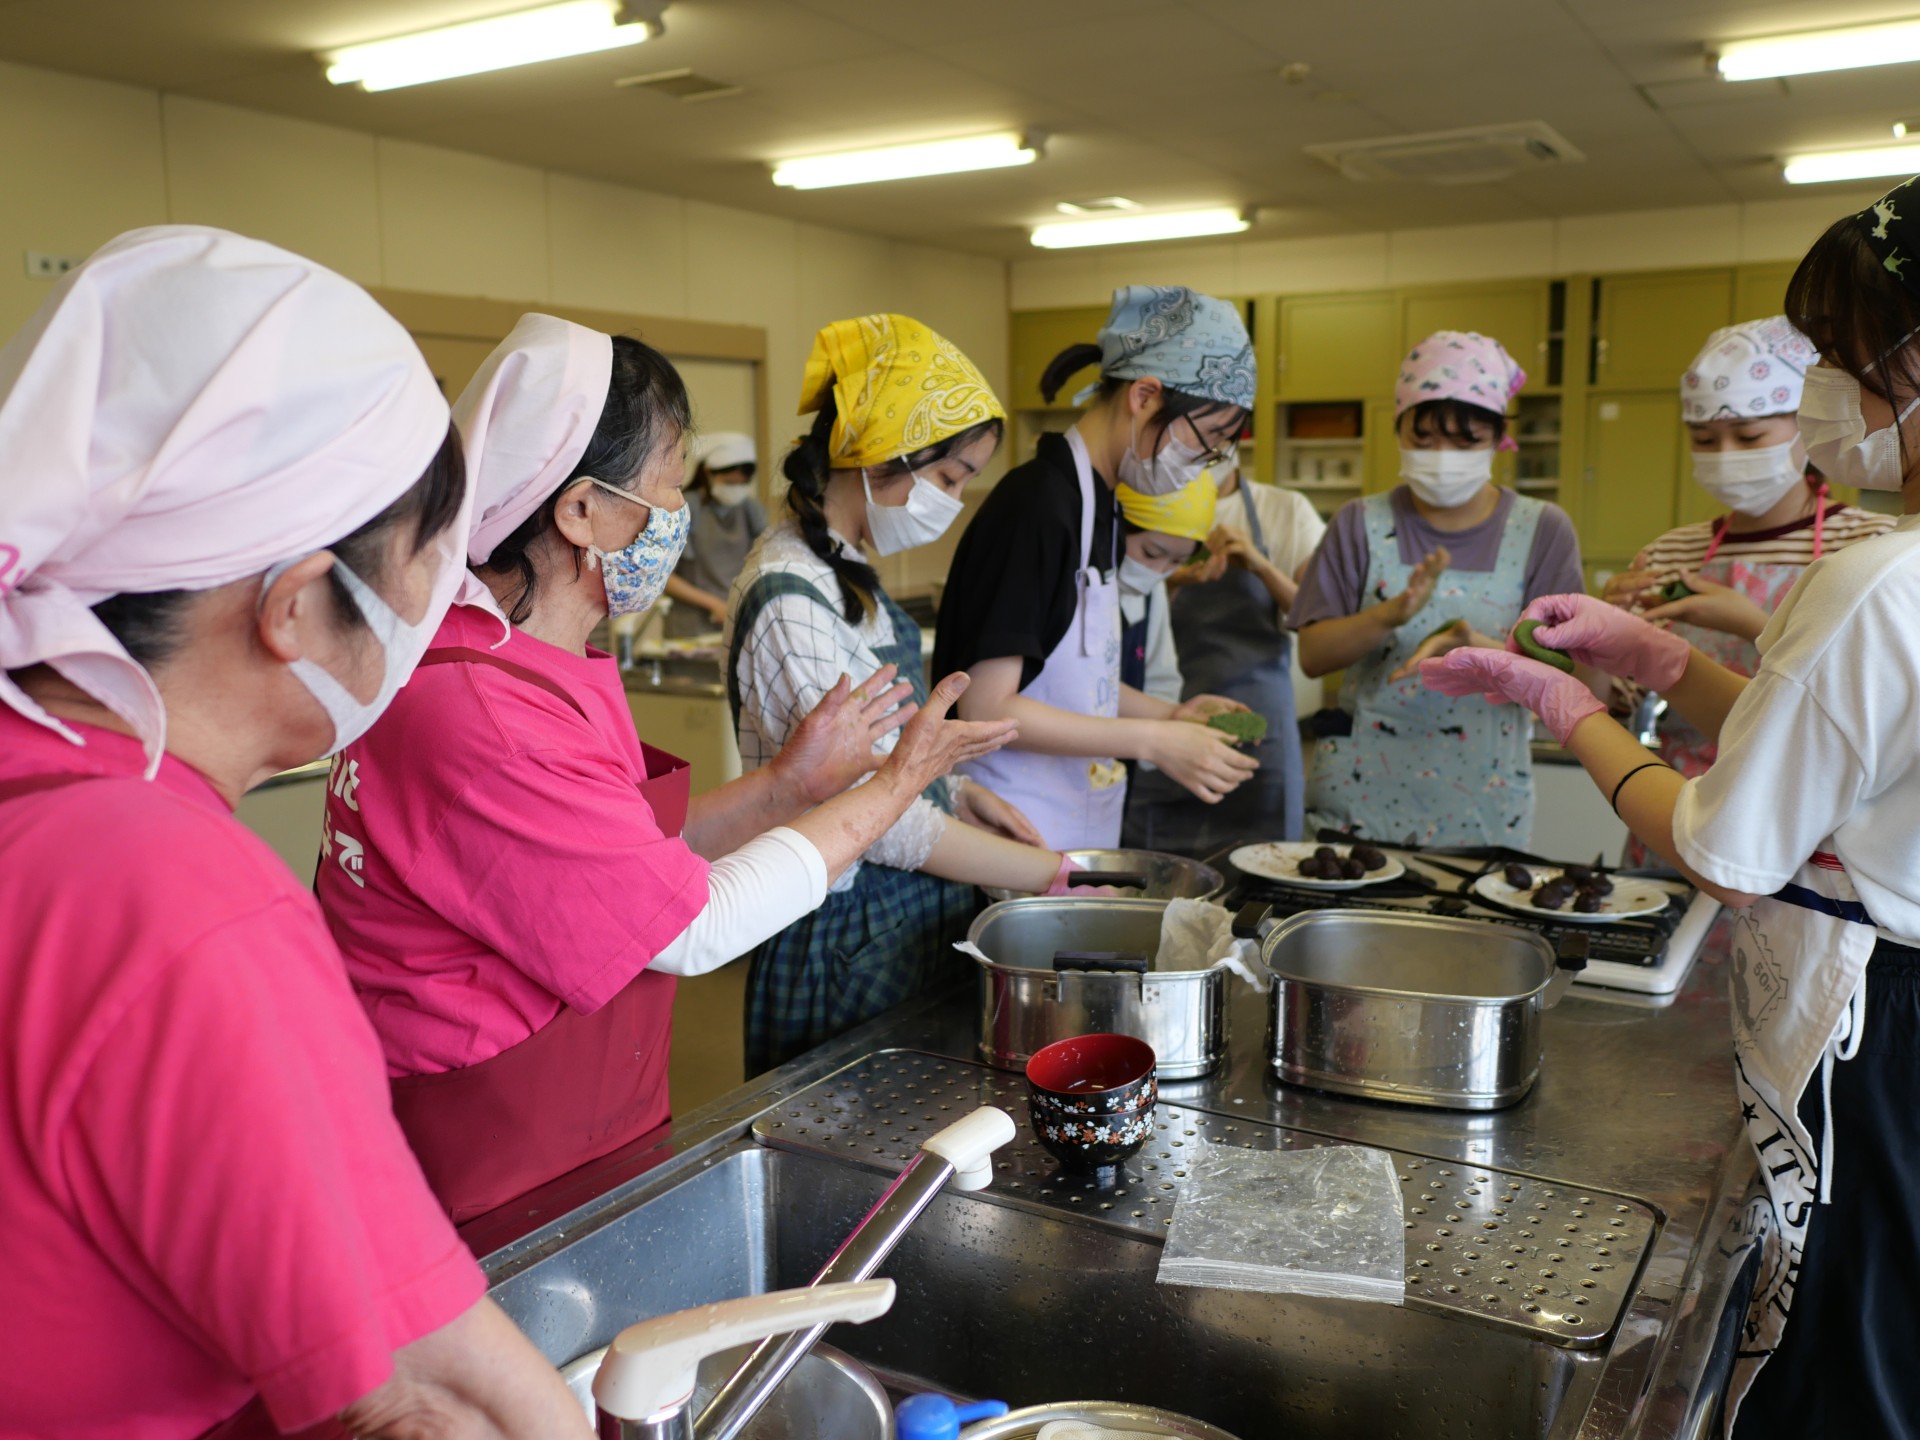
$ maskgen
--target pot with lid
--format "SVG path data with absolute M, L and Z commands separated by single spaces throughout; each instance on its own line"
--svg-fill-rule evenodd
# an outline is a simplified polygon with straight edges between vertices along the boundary
M 1156 1054 L 1158 1076 L 1164 1080 L 1192 1079 L 1212 1071 L 1226 1049 L 1226 972 L 1219 970 L 1155 970 L 1165 899 L 1031 897 L 992 904 L 976 918 L 967 939 L 988 958 L 978 959 L 982 1059 L 999 1069 L 1022 1070 L 1036 1051 L 1058 1040 L 1093 1033 L 1126 1034 L 1146 1041 Z
M 1517 1103 L 1527 1095 L 1540 1072 L 1542 1013 L 1556 1004 L 1586 961 L 1585 936 L 1569 935 L 1558 954 L 1537 931 L 1516 926 L 1433 915 L 1336 909 L 1305 912 L 1274 926 L 1263 942 L 1262 959 L 1271 978 L 1269 1050 L 1273 1073 L 1284 1082 L 1349 1095 L 1440 1108 L 1490 1111 Z

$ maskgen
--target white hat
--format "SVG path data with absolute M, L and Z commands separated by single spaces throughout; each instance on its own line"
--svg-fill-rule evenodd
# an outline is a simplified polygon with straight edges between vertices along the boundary
M 716 432 L 701 436 L 696 450 L 697 464 L 704 465 L 709 473 L 757 463 L 757 450 L 752 436 L 738 432 Z
M 1683 419 L 1688 423 L 1792 414 L 1798 411 L 1806 372 L 1819 358 L 1812 342 L 1781 315 L 1716 329 L 1681 380 Z

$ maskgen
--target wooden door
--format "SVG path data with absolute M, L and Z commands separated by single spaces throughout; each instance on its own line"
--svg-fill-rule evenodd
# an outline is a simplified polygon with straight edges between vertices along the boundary
M 1308 399 L 1357 399 L 1390 394 L 1401 357 L 1399 317 L 1391 291 L 1287 297 L 1280 301 L 1278 352 L 1274 358 L 1277 398 L 1285 400 Z
M 1594 385 L 1601 388 L 1660 390 L 1668 394 L 1670 408 L 1676 410 L 1679 378 L 1713 330 L 1732 322 L 1735 281 L 1731 270 L 1713 270 L 1607 277 L 1602 279 Z

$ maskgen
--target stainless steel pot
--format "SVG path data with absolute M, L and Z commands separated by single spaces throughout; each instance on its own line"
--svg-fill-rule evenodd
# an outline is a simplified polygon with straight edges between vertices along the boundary
M 1209 1424 L 1160 1409 L 1138 1405 L 1102 1402 L 1068 1402 L 1023 1408 L 994 1420 L 981 1422 L 962 1431 L 961 1440 L 1030 1440 L 1048 1423 L 1059 1420 L 1082 1421 L 1113 1430 L 1176 1437 L 1186 1440 L 1237 1440 L 1233 1435 Z
M 1071 883 L 1090 887 L 1099 886 L 1126 890 L 1146 899 L 1213 898 L 1224 888 L 1225 880 L 1220 871 L 1200 861 L 1164 852 L 1123 849 L 1089 849 L 1062 852 L 1083 868 Z M 1027 892 L 988 887 L 984 892 L 993 902 L 1027 897 Z
M 1217 1064 L 1227 1046 L 1225 971 L 1153 971 L 1166 900 L 1035 897 L 995 903 L 975 918 L 968 939 L 990 959 L 979 963 L 982 1058 L 997 1068 L 1021 1070 L 1035 1051 L 1056 1040 L 1089 1033 L 1117 1033 L 1138 1037 L 1154 1047 L 1160 1079 L 1179 1080 L 1205 1075 Z
M 1576 936 L 1559 956 L 1538 933 L 1517 927 L 1450 917 L 1326 909 L 1297 915 L 1273 928 L 1263 941 L 1262 957 L 1272 978 L 1269 1044 L 1272 1071 L 1285 1082 L 1339 1093 L 1440 1108 L 1491 1111 L 1524 1099 L 1538 1076 L 1541 1051 L 1541 1014 L 1557 1002 L 1585 961 L 1584 940 Z
M 895 1440 L 894 1412 L 885 1392 L 866 1367 L 840 1351 L 824 1344 L 815 1346 L 792 1371 L 767 1405 L 744 1430 L 742 1440 Z M 741 1346 L 708 1358 L 699 1365 L 696 1408 L 702 1407 L 752 1352 L 753 1346 Z M 596 1415 L 591 1386 L 607 1350 L 605 1346 L 566 1365 L 560 1373 L 593 1424 Z

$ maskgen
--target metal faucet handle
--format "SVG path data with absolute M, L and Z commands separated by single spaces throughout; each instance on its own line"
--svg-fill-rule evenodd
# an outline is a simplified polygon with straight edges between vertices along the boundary
M 895 1283 L 885 1279 L 786 1290 L 705 1305 L 640 1322 L 623 1329 L 609 1348 L 594 1381 L 593 1392 L 598 1413 L 607 1421 L 657 1424 L 683 1410 L 693 1398 L 699 1363 L 712 1354 L 773 1336 L 837 1322 L 864 1323 L 887 1313 L 895 1300 Z

